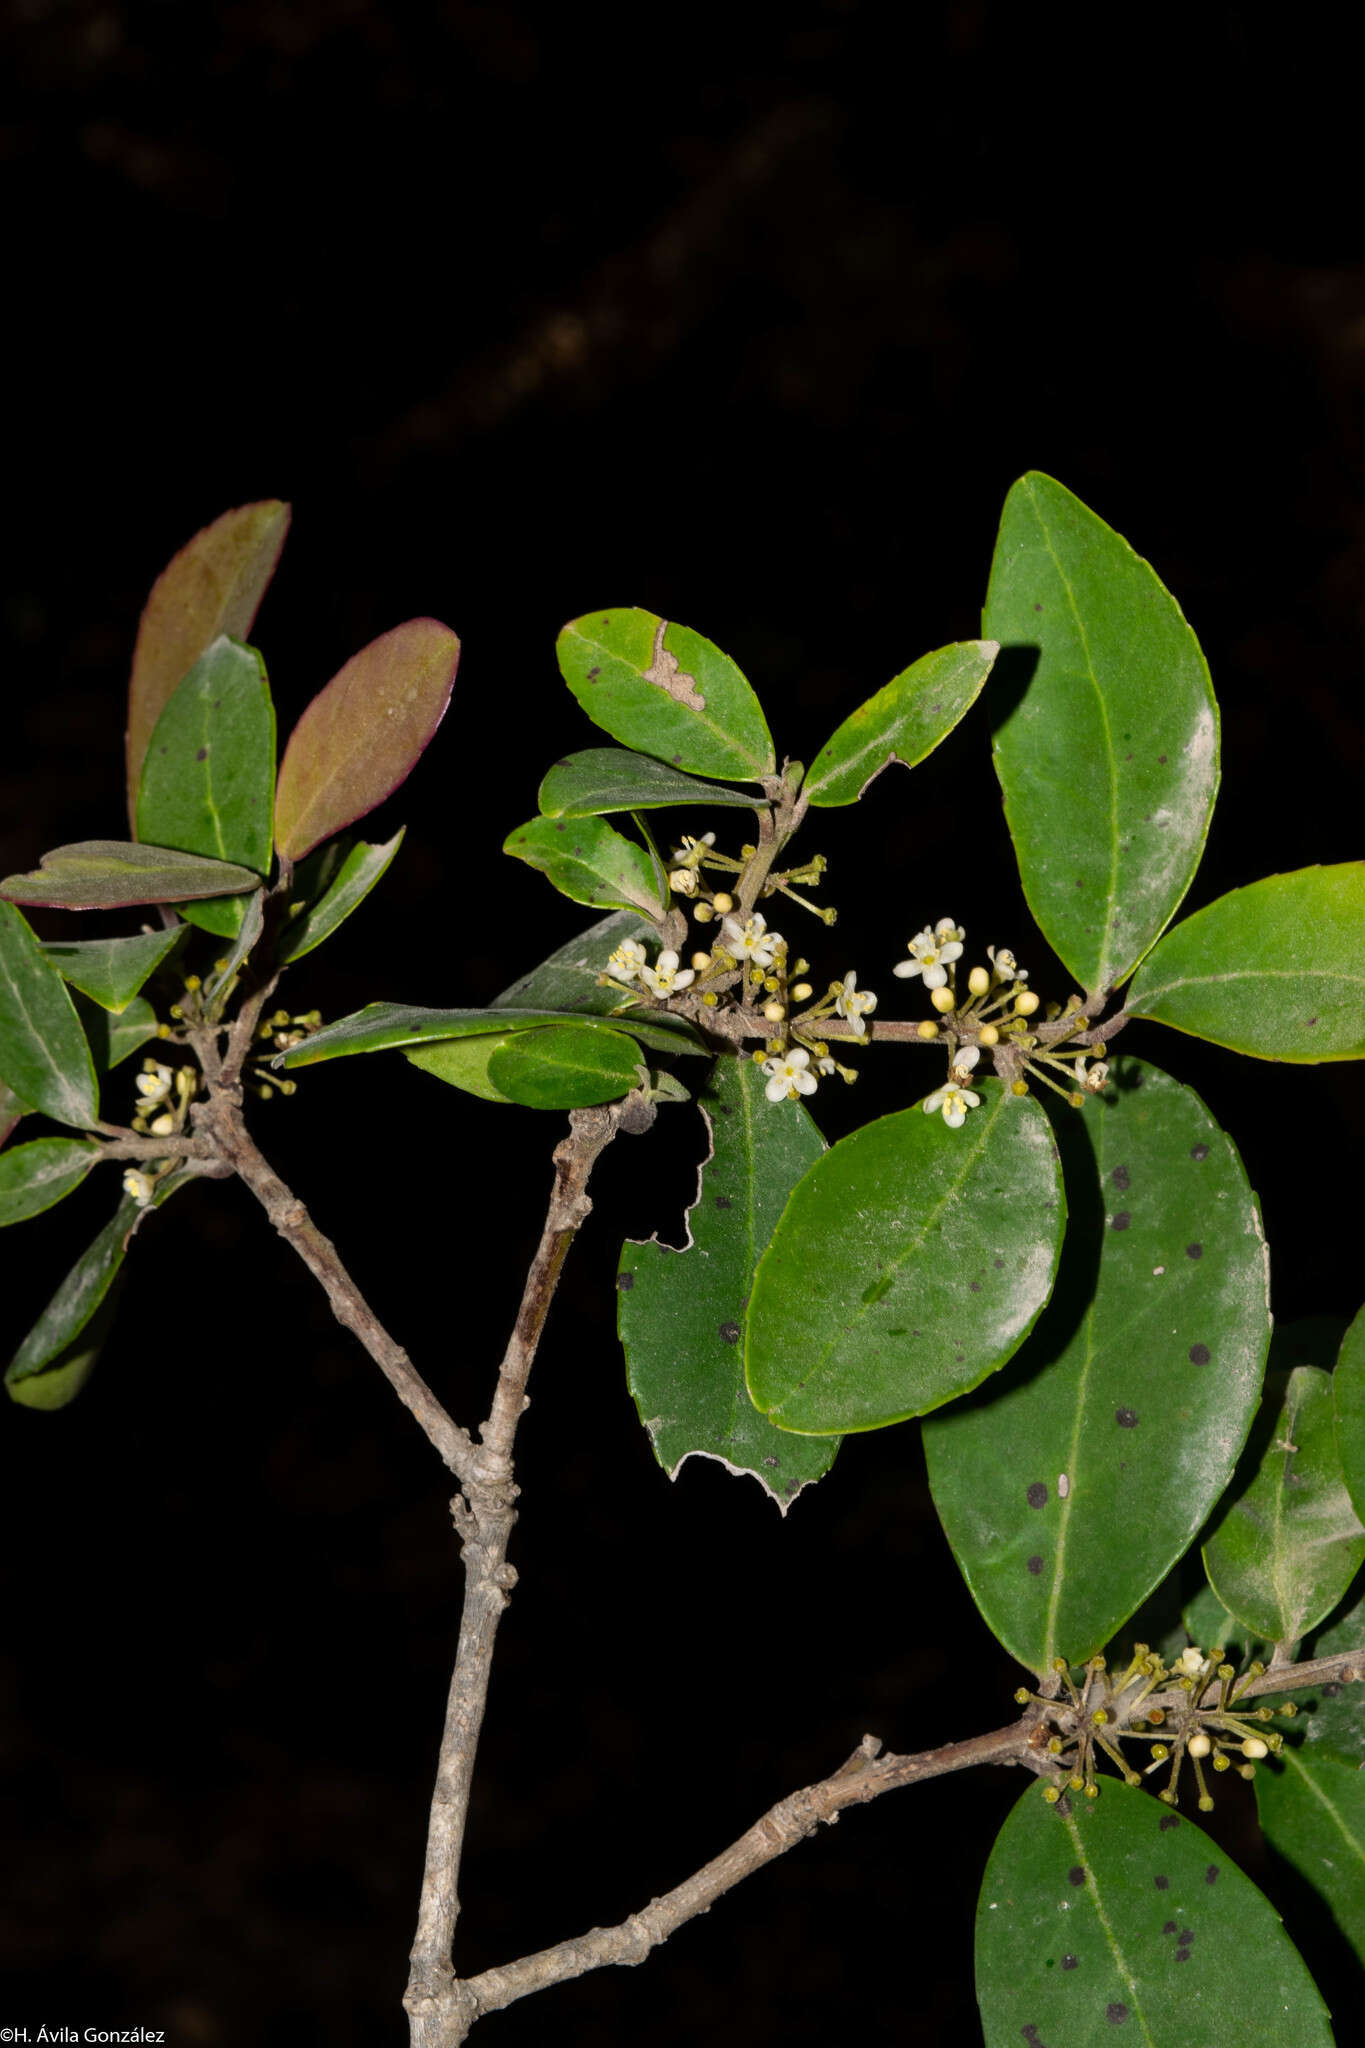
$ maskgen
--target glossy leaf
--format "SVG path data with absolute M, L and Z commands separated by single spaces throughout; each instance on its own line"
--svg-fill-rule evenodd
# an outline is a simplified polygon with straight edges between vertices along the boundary
M 243 866 L 262 879 L 270 867 L 275 756 L 275 715 L 263 661 L 255 650 L 223 636 L 201 656 L 169 699 L 147 745 L 137 812 L 138 840 Z M 240 928 L 246 900 L 240 896 L 186 905 L 183 915 L 193 924 L 221 936 L 233 936 Z
M 1014 1656 L 1041 1674 L 1058 1654 L 1076 1662 L 1102 1649 L 1191 1544 L 1228 1482 L 1255 1412 L 1269 1337 L 1267 1257 L 1256 1202 L 1234 1147 L 1194 1092 L 1145 1062 L 1116 1060 L 1108 1091 L 1056 1119 L 1067 1181 L 1068 1233 L 1053 1303 L 1010 1370 L 977 1397 L 924 1428 L 930 1483 L 946 1535 L 984 1619 Z
M 797 1184 L 756 1273 L 747 1324 L 746 1373 L 752 1400 L 782 1429 L 818 1435 L 876 1428 L 933 1409 L 974 1387 L 1012 1355 L 1032 1327 L 1052 1287 L 1065 1217 L 1061 1175 L 1048 1121 L 1034 1098 L 1014 1098 L 994 1079 L 980 1082 L 981 1104 L 956 1131 L 918 1105 L 869 1124 L 833 1146 Z M 792 1105 L 764 1104 L 777 1117 Z
M 115 1320 L 117 1304 L 125 1276 L 117 1273 L 95 1312 L 68 1345 L 58 1352 L 41 1371 L 7 1385 L 8 1396 L 15 1405 L 41 1411 L 55 1411 L 70 1404 L 90 1378 Z
M 514 1043 L 520 1032 L 482 1034 L 458 1039 L 442 1040 L 419 1049 L 410 1049 L 404 1054 L 410 1064 L 457 1088 L 486 1100 L 506 1104 L 512 1099 L 503 1094 L 492 1081 L 489 1070 L 493 1055 Z
M 80 990 L 106 1011 L 122 1013 L 160 964 L 185 936 L 183 927 L 125 937 L 79 941 L 42 941 L 42 952 L 66 982 Z
M 1207 1650 L 1217 1647 L 1225 1652 L 1227 1660 L 1240 1667 L 1255 1657 L 1268 1665 L 1274 1646 L 1258 1636 L 1228 1612 L 1206 1580 L 1186 1605 L 1183 1612 L 1184 1637 L 1168 1657 L 1169 1662 L 1185 1645 L 1185 1641 Z
M 1345 1758 L 1291 1739 L 1274 1762 L 1257 1770 L 1255 1786 L 1258 1815 L 1267 1840 L 1312 1888 L 1358 1960 L 1365 1963 L 1365 1778 L 1360 1757 Z
M 1158 945 L 1135 980 L 1124 1005 L 1130 1012 L 1255 1057 L 1302 1063 L 1365 1057 L 1365 861 L 1271 876 L 1221 897 L 1182 922 Z
M 588 613 L 564 627 L 556 644 L 562 675 L 591 720 L 623 744 L 692 773 L 754 782 L 775 771 L 772 739 L 758 699 L 735 663 L 701 635 L 640 608 Z
M 335 1058 L 424 1044 L 442 1040 L 486 1034 L 492 1025 L 506 1031 L 534 1029 L 566 1021 L 562 1013 L 545 1010 L 484 1009 L 442 1010 L 390 1004 L 375 1004 L 321 1029 L 271 1063 L 293 1069 Z M 651 1048 L 668 1052 L 701 1054 L 705 1049 L 690 1028 L 679 1019 L 680 1029 L 632 1012 L 624 1017 L 598 1020 L 597 1028 L 617 1027 Z M 588 1023 L 587 1016 L 574 1016 L 569 1021 Z
M 133 999 L 121 1013 L 110 1013 L 95 1005 L 80 1000 L 77 1007 L 94 1062 L 96 1073 L 103 1076 L 150 1041 L 159 1037 L 158 1019 L 150 1003 L 140 996 Z
M 361 904 L 386 872 L 404 839 L 403 827 L 388 842 L 374 844 L 356 840 L 333 840 L 301 866 L 296 875 L 291 920 L 282 937 L 277 955 L 282 963 L 298 960 L 328 939 Z
M 0 1075 L 25 1104 L 61 1123 L 85 1129 L 98 1120 L 98 1091 L 90 1050 L 71 999 L 58 971 L 44 956 L 42 948 L 22 914 L 8 902 L 0 901 Z
M 632 908 L 663 916 L 664 904 L 656 889 L 656 876 L 648 854 L 597 817 L 570 820 L 536 819 L 510 833 L 502 850 L 544 873 L 557 889 L 574 901 L 599 907 Z
M 14 1147 L 0 1154 L 0 1226 L 16 1223 L 50 1208 L 79 1185 L 100 1155 L 101 1146 L 87 1141 L 48 1137 Z
M 174 558 L 156 582 L 143 611 L 133 661 L 129 693 L 127 741 L 127 780 L 129 819 L 135 820 L 145 752 L 154 728 L 171 695 L 205 650 L 223 634 L 246 640 L 277 563 L 289 525 L 290 507 L 278 501 L 265 501 L 232 510 L 198 533 Z
M 963 718 L 981 692 L 999 650 L 996 641 L 954 643 L 922 657 L 850 715 L 820 751 L 807 774 L 803 789 L 812 804 L 825 807 L 852 804 L 892 760 L 913 768 L 933 751 Z
M 976 1977 L 986 2048 L 1090 2048 L 1130 2039 L 1136 2048 L 1197 2048 L 1277 2040 L 1298 2048 L 1333 2048 L 1324 2002 L 1271 1905 L 1210 1836 L 1147 1793 L 1106 1778 L 1096 1801 L 1076 1800 L 1066 1815 L 1047 1806 L 1033 1782 L 1015 1804 L 997 1838 L 984 1876 L 976 1921 Z
M 1218 784 L 1218 713 L 1203 655 L 1175 600 L 1130 545 L 1052 478 L 1033 472 L 1014 485 L 1004 507 L 985 611 L 985 631 L 1006 650 L 997 666 L 996 689 L 1005 700 L 1014 680 L 1027 685 L 996 731 L 995 759 L 1026 897 L 1043 932 L 1078 982 L 1089 991 L 1123 982 L 1180 905 L 1201 857 Z
M 634 911 L 617 911 L 599 921 L 562 946 L 495 998 L 491 1007 L 550 1011 L 555 1013 L 580 1012 L 606 1015 L 624 1000 L 618 987 L 598 985 L 607 968 L 611 953 L 626 940 L 657 941 L 654 925 Z
M 554 764 L 543 779 L 538 796 L 540 814 L 553 818 L 569 818 L 673 806 L 720 806 L 752 809 L 756 799 L 750 794 L 682 774 L 651 756 L 617 748 L 598 748 L 577 752 Z
M 245 867 L 148 844 L 95 840 L 61 846 L 41 856 L 41 870 L 0 881 L 0 898 L 26 905 L 82 910 L 125 907 L 153 903 L 176 904 L 260 888 L 261 878 Z
M 641 1083 L 641 1056 L 636 1041 L 623 1033 L 575 1021 L 512 1035 L 504 1047 L 490 1052 L 488 1070 L 489 1083 L 510 1101 L 532 1108 L 563 1109 L 582 1107 L 619 1099 Z
M 1342 1340 L 1333 1380 L 1336 1441 L 1345 1483 L 1358 1517 L 1365 1523 L 1365 1309 L 1361 1309 Z
M 0 1146 L 4 1145 L 29 1107 L 0 1079 Z
M 221 1016 L 231 985 L 248 957 L 260 940 L 263 931 L 265 901 L 264 892 L 259 891 L 245 899 L 245 908 L 240 926 L 230 947 L 204 978 L 202 1001 L 209 1017 Z
M 674 1478 L 689 1455 L 715 1458 L 733 1472 L 755 1476 L 784 1513 L 802 1487 L 826 1473 L 838 1449 L 838 1437 L 800 1437 L 774 1427 L 749 1399 L 743 1371 L 742 1329 L 755 1269 L 794 1185 L 826 1148 L 803 1105 L 767 1103 L 763 1078 L 751 1060 L 727 1056 L 718 1060 L 700 1100 L 712 1139 L 680 1251 L 653 1239 L 623 1245 L 618 1276 L 618 1325 L 626 1355 L 628 1384 L 661 1466 Z
M 1270 1642 L 1295 1643 L 1332 1611 L 1365 1559 L 1365 1534 L 1347 1492 L 1335 1436 L 1331 1375 L 1313 1366 L 1300 1366 L 1289 1372 L 1268 1375 L 1262 1409 L 1227 1505 L 1202 1552 L 1209 1581 L 1225 1608 Z
M 461 646 L 454 632 L 433 618 L 417 618 L 389 631 L 352 657 L 305 709 L 290 737 L 280 769 L 276 801 L 275 833 L 279 853 L 294 861 L 375 808 L 407 778 L 431 740 L 450 702 Z

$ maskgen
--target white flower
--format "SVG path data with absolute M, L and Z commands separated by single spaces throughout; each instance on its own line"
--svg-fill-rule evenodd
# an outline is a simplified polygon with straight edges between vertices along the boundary
M 716 835 L 713 830 L 699 837 L 683 834 L 681 846 L 674 850 L 672 857 L 675 865 L 686 865 L 695 869 L 707 849 L 714 846 Z
M 951 1082 L 965 1081 L 976 1066 L 980 1057 L 980 1051 L 978 1045 L 960 1046 L 953 1056 L 950 1077 Z
M 675 892 L 689 897 L 695 895 L 698 886 L 696 870 L 682 865 L 670 872 L 668 879 L 670 888 Z
M 1194 1678 L 1198 1677 L 1203 1668 L 1205 1660 L 1203 1652 L 1196 1646 L 1191 1646 L 1183 1650 L 1172 1667 L 1174 1673 Z
M 772 1058 L 762 1063 L 761 1072 L 768 1077 L 765 1093 L 768 1101 L 796 1100 L 799 1095 L 811 1095 L 817 1090 L 816 1077 L 809 1072 L 810 1056 L 808 1051 L 798 1045 L 782 1056 Z
M 610 954 L 607 967 L 620 981 L 629 982 L 638 977 L 646 962 L 647 957 L 644 945 L 636 940 L 625 940 Z
M 1076 1063 L 1076 1079 L 1083 1088 L 1092 1093 L 1098 1093 L 1103 1089 L 1107 1081 L 1109 1070 L 1107 1063 L 1102 1059 L 1089 1063 L 1087 1056 L 1082 1056 Z
M 924 986 L 930 990 L 944 986 L 947 980 L 946 965 L 961 957 L 963 932 L 949 919 L 940 919 L 934 931 L 927 927 L 908 942 L 912 959 L 897 964 L 892 971 L 899 978 L 911 978 L 923 974 Z
M 827 1077 L 839 1071 L 838 1064 L 830 1055 L 826 1054 L 817 1059 L 816 1064 L 817 1073 Z
M 980 1096 L 973 1091 L 959 1088 L 949 1084 L 935 1091 L 922 1103 L 923 1113 L 930 1114 L 941 1109 L 945 1123 L 951 1128 L 957 1129 L 963 1124 L 968 1109 L 979 1106 Z
M 678 953 L 672 949 L 664 949 L 659 955 L 654 967 L 644 966 L 639 969 L 640 980 L 659 998 L 680 992 L 695 979 L 694 969 L 680 969 Z
M 149 1063 L 148 1069 L 135 1077 L 135 1087 L 142 1100 L 138 1107 L 146 1110 L 168 1100 L 174 1077 L 171 1068 L 161 1063 Z
M 755 912 L 743 924 L 736 916 L 726 916 L 723 927 L 723 934 L 727 950 L 739 961 L 748 961 L 754 966 L 766 968 L 772 964 L 777 949 L 786 944 L 780 933 L 768 931 L 763 914 Z
M 835 1001 L 835 1012 L 850 1023 L 854 1035 L 861 1039 L 867 1035 L 862 1013 L 875 1010 L 877 1002 L 876 993 L 856 991 L 856 972 L 850 971 L 845 975 L 843 983 Z
M 1028 981 L 1028 971 L 1019 969 L 1012 951 L 1008 948 L 988 946 L 986 950 L 996 976 L 1003 981 L 1017 980 L 1022 983 Z
M 145 1207 L 152 1202 L 154 1183 L 149 1176 L 130 1167 L 123 1176 L 122 1183 L 124 1193 L 133 1198 L 139 1207 Z

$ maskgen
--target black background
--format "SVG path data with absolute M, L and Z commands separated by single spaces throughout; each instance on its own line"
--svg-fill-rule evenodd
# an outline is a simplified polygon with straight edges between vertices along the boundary
M 6 286 L 2 871 L 31 866 L 49 844 L 121 831 L 122 695 L 140 603 L 169 554 L 225 507 L 272 494 L 293 499 L 296 525 L 258 625 L 284 727 L 352 650 L 406 616 L 434 612 L 464 636 L 456 705 L 410 784 L 371 824 L 410 833 L 391 880 L 293 989 L 332 1017 L 369 1000 L 484 1001 L 584 920 L 498 847 L 558 752 L 595 742 L 554 667 L 558 625 L 597 603 L 638 603 L 694 624 L 734 655 L 762 693 L 780 747 L 808 760 L 843 714 L 924 649 L 974 634 L 1003 493 L 1031 465 L 1058 475 L 1150 557 L 1202 637 L 1223 705 L 1225 790 L 1188 908 L 1268 871 L 1359 856 L 1364 281 L 1352 67 L 1313 14 L 1221 6 L 1124 17 L 972 4 L 899 9 L 831 0 L 626 17 L 524 4 L 133 6 L 29 0 L 13 9 L 1 136 Z M 2 1416 L 4 1735 L 13 1802 L 2 1934 L 9 2023 L 165 2026 L 173 2043 L 398 2041 L 429 1785 L 458 1613 L 458 1573 L 440 1466 L 241 1189 L 203 1186 L 140 1235 L 118 1328 L 87 1394 L 65 1414 Z M 466 1973 L 627 1913 L 702 1863 L 783 1792 L 836 1766 L 867 1729 L 904 1750 L 997 1724 L 1019 1675 L 979 1623 L 936 1527 L 913 1425 L 855 1441 L 783 1523 L 755 1486 L 694 1460 L 672 1486 L 655 1465 L 624 1388 L 610 1287 L 621 1235 L 677 1234 L 701 1147 L 694 1113 L 671 1110 L 653 1138 L 616 1145 L 557 1305 L 523 1437 L 518 1589 L 500 1643 L 464 1878 L 459 1960 Z M 883 1799 L 757 1877 L 636 1971 L 603 1971 L 486 2022 L 490 2043 L 975 2041 L 970 1919 L 989 1839 L 1021 1786 L 998 1772 Z M 559 1120 L 469 1101 L 394 1060 L 323 1069 L 253 1127 L 458 1416 L 481 1412 L 538 1224 Z M 930 764 L 819 824 L 840 931 L 804 930 L 819 968 L 881 987 L 912 930 L 946 912 L 1050 972 L 1021 900 L 990 765 L 986 700 Z M 1195 1084 L 1236 1137 L 1264 1204 L 1280 1317 L 1359 1305 L 1358 1200 L 1334 1170 L 1365 1121 L 1357 1070 L 1260 1067 L 1148 1028 L 1125 1039 Z M 3 1298 L 13 1343 L 109 1205 L 101 1184 L 5 1243 Z M 907 1096 L 891 1060 L 819 1106 L 831 1137 Z M 1217 1825 L 1287 1911 L 1294 1900 L 1229 1797 Z

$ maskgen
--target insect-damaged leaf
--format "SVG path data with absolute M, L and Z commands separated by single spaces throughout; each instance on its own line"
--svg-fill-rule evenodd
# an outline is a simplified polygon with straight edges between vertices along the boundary
M 754 1403 L 780 1428 L 810 1435 L 865 1430 L 924 1413 L 965 1392 L 1003 1364 L 1022 1342 L 1050 1293 L 1065 1217 L 1060 1169 L 1048 1122 L 1036 1100 L 1015 1098 L 994 1079 L 980 1082 L 982 1103 L 956 1131 L 918 1105 L 858 1129 L 817 1160 L 796 1187 L 757 1269 L 747 1324 L 746 1373 Z
M 270 868 L 275 760 L 275 715 L 263 662 L 255 650 L 223 636 L 201 656 L 171 696 L 148 742 L 138 802 L 137 829 L 141 841 L 244 866 L 262 879 Z M 185 919 L 219 936 L 234 936 L 240 927 L 247 899 L 240 896 L 185 905 Z
M 0 901 L 0 1075 L 25 1105 L 67 1125 L 86 1129 L 98 1119 L 98 1090 L 90 1049 L 61 975 L 48 960 L 22 913 L 8 901 Z
M 1365 861 L 1271 876 L 1219 898 L 1176 926 L 1156 947 L 1133 982 L 1125 1006 L 1130 1012 L 1255 1057 L 1305 1063 L 1365 1057 Z
M 691 773 L 755 782 L 772 773 L 776 765 L 771 737 L 758 699 L 736 664 L 703 636 L 640 608 L 589 613 L 565 626 L 556 644 L 562 675 L 591 720 L 622 743 Z
M 514 830 L 505 840 L 502 850 L 544 873 L 553 885 L 572 900 L 597 907 L 633 908 L 663 915 L 664 905 L 652 864 L 645 850 L 622 836 L 600 818 L 588 816 L 567 820 L 539 817 Z
M 1053 1301 L 1010 1369 L 972 1399 L 924 1426 L 930 1485 L 949 1543 L 986 1622 L 1014 1656 L 1041 1674 L 1059 1654 L 1074 1662 L 1102 1649 L 1188 1547 L 1228 1482 L 1255 1411 L 1269 1336 L 1266 1254 L 1256 1204 L 1235 1149 L 1194 1092 L 1144 1062 L 1114 1061 L 1108 1090 L 1056 1119 L 1067 1182 L 1068 1232 Z
M 199 657 L 222 634 L 245 640 L 278 561 L 289 524 L 290 507 L 278 501 L 265 501 L 232 510 L 201 531 L 176 555 L 154 585 L 142 615 L 134 656 L 129 691 L 126 755 L 129 819 L 135 823 L 145 750 L 153 730 L 169 698 Z
M 334 840 L 309 858 L 296 873 L 291 919 L 280 941 L 278 956 L 282 963 L 298 960 L 328 939 L 365 899 L 387 870 L 402 843 L 404 827 L 392 839 L 380 844 L 348 839 Z
M 538 807 L 544 817 L 565 818 L 674 806 L 712 806 L 752 808 L 754 796 L 682 774 L 648 755 L 617 748 L 597 748 L 577 752 L 554 764 L 544 777 L 538 795 Z
M 1067 1816 L 1047 1806 L 1032 1782 L 1011 1811 L 994 1845 L 982 1885 L 976 1921 L 976 1977 L 986 2048 L 1078 2048 L 1131 2040 L 1134 2048 L 1190 2048 L 1203 2040 L 1249 2044 L 1273 2035 L 1296 2048 L 1333 2048 L 1328 2015 L 1318 1991 L 1273 1908 L 1210 1836 L 1145 1792 L 1106 1777 L 1097 1800 L 1075 1800 Z
M 1218 783 L 1218 714 L 1204 657 L 1176 602 L 1128 543 L 1052 478 L 1033 472 L 1014 485 L 1004 507 L 984 616 L 986 632 L 1002 646 L 994 686 L 1006 703 L 1012 684 L 1027 685 L 996 731 L 995 757 L 1026 898 L 1047 938 L 1083 988 L 1094 991 L 1122 982 L 1143 957 L 1178 907 L 1201 857 Z
M 82 941 L 43 941 L 42 952 L 67 983 L 83 992 L 107 1012 L 122 1013 L 163 960 L 185 938 L 184 926 L 159 932 L 137 934 L 133 936 Z
M 800 1103 L 768 1103 L 763 1078 L 750 1059 L 719 1058 L 700 1100 L 711 1134 L 712 1151 L 701 1171 L 697 1200 L 687 1216 L 687 1244 L 679 1251 L 653 1240 L 624 1244 L 618 1276 L 618 1324 L 626 1355 L 628 1384 L 661 1465 L 674 1477 L 688 1455 L 704 1455 L 758 1479 L 783 1512 L 803 1486 L 827 1472 L 838 1448 L 838 1437 L 800 1437 L 777 1429 L 752 1405 L 743 1374 L 742 1326 L 757 1264 L 793 1186 L 826 1148 L 813 1122 Z
M 275 840 L 281 854 L 296 862 L 321 842 L 372 810 L 406 779 L 433 736 L 449 704 L 459 658 L 460 641 L 450 629 L 432 618 L 416 618 L 382 635 L 350 659 L 304 710 L 289 739 L 280 769 L 275 806 Z
M 0 1154 L 0 1226 L 10 1225 L 47 1210 L 79 1185 L 100 1155 L 101 1146 L 88 1141 L 48 1137 L 10 1148 Z
M 820 807 L 855 803 L 872 780 L 894 760 L 912 768 L 933 751 L 961 720 L 980 694 L 999 649 L 994 641 L 974 641 L 947 646 L 921 658 L 850 715 L 816 756 L 803 785 L 808 801 Z
M 80 910 L 124 907 L 155 903 L 179 904 L 187 900 L 228 895 L 260 888 L 261 878 L 247 868 L 162 847 L 131 842 L 96 840 L 68 844 L 42 855 L 40 870 L 0 881 L 0 898 L 26 905 Z

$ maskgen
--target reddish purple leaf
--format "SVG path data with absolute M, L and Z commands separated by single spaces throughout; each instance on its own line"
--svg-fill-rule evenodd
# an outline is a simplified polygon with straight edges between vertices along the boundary
M 176 555 L 156 581 L 142 614 L 130 678 L 127 739 L 127 778 L 130 819 L 136 832 L 136 807 L 145 752 L 156 722 L 176 687 L 205 650 L 221 633 L 245 640 L 276 567 L 290 521 L 290 506 L 272 499 L 230 510 L 198 533 Z
M 433 735 L 448 705 L 461 648 L 456 634 L 434 619 L 419 617 L 379 637 L 351 659 L 305 709 L 291 735 L 279 773 L 275 815 L 276 844 L 281 855 L 296 862 L 318 844 L 373 809 L 406 779 Z

